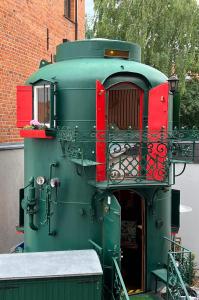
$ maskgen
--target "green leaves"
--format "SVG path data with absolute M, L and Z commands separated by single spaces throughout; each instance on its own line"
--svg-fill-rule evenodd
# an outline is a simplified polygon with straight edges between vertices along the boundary
M 190 127 L 195 126 L 199 127 L 199 83 L 198 79 L 193 79 L 191 80 L 186 82 L 186 92 L 182 95 L 181 100 L 181 125 Z
M 199 46 L 198 42 L 199 38 L 199 7 L 196 0 L 107 0 L 95 0 L 94 3 L 95 12 L 94 33 L 96 37 L 101 37 L 115 39 L 119 39 L 138 43 L 142 49 L 142 62 L 153 66 L 169 76 L 175 70 L 181 80 L 181 88 L 183 91 L 185 79 L 185 74 L 193 68 L 199 71 L 198 56 Z M 197 64 L 193 63 L 197 60 Z

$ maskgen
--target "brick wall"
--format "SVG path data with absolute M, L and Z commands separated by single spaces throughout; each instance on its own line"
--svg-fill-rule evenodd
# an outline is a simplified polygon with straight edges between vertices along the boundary
M 64 17 L 64 0 L 0 0 L 0 143 L 5 142 L 15 142 L 20 140 L 16 126 L 16 85 L 23 85 L 25 81 L 34 71 L 38 69 L 39 63 L 41 59 L 50 60 L 51 54 L 55 54 L 56 45 L 60 44 L 64 38 L 71 40 L 75 40 L 75 23 Z M 84 39 L 84 20 L 85 12 L 84 7 L 85 5 L 84 0 L 78 0 L 78 39 Z M 71 0 L 71 15 L 74 16 L 75 0 Z M 47 51 L 47 27 L 49 32 L 49 48 Z

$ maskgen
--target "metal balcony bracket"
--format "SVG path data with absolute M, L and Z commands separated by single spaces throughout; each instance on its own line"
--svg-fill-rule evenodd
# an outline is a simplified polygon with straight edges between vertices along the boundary
M 90 160 L 86 159 L 77 159 L 71 158 L 70 161 L 76 164 L 84 167 L 88 167 L 93 166 L 100 165 L 100 163 Z

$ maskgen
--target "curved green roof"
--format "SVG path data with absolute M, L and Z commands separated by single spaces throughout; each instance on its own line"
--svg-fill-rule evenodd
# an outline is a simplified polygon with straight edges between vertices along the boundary
M 92 40 L 87 40 L 63 43 L 57 46 L 56 57 L 56 62 L 60 61 L 77 58 L 104 58 L 105 52 L 107 50 L 125 51 L 129 54 L 129 58 L 127 59 L 140 62 L 141 60 L 141 50 L 140 46 L 134 43 L 131 43 L 117 40 L 99 39 L 90 39 Z
M 168 80 L 167 77 L 159 71 L 149 66 L 133 60 L 138 54 L 140 48 L 135 44 L 120 41 L 98 40 L 90 40 L 88 41 L 80 41 L 59 45 L 57 49 L 57 58 L 58 62 L 46 65 L 47 66 L 41 68 L 28 79 L 27 83 L 30 84 L 42 79 L 50 81 L 57 81 L 60 87 L 75 88 L 91 88 L 95 87 L 95 81 L 99 80 L 103 83 L 110 75 L 121 73 L 127 73 L 138 74 L 146 79 L 151 87 L 155 86 Z M 104 58 L 104 49 L 109 46 L 114 46 L 114 49 L 127 49 L 131 52 L 130 56 L 132 59 L 108 58 Z M 82 48 L 84 50 L 84 54 L 82 57 Z M 72 58 L 72 53 L 75 58 Z M 98 54 L 99 56 L 93 57 Z
M 124 73 L 129 72 L 133 74 L 138 74 L 146 78 L 152 88 L 153 87 L 168 80 L 167 77 L 159 71 L 147 65 L 131 61 L 127 61 L 119 59 L 97 59 L 77 59 L 59 62 L 58 63 L 50 64 L 46 66 L 41 68 L 28 79 L 27 83 L 33 83 L 41 79 L 58 82 L 58 83 L 67 87 L 80 87 L 89 88 L 93 87 L 93 83 L 97 79 L 103 82 L 110 76 L 114 74 L 120 73 Z

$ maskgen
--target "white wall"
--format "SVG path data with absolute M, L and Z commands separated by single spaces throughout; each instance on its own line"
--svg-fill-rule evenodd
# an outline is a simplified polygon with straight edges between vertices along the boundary
M 15 227 L 18 222 L 18 192 L 19 188 L 23 187 L 23 149 L 8 150 L 4 150 L 0 149 L 0 253 L 8 252 L 11 248 L 22 240 L 23 240 L 23 235 L 16 235 Z
M 199 164 L 191 164 L 186 166 L 185 172 L 180 176 L 176 178 L 176 183 L 173 188 L 181 190 L 181 204 L 187 205 L 192 207 L 192 211 L 187 213 L 181 213 L 181 223 L 180 230 L 178 235 L 182 237 L 182 245 L 190 249 L 196 256 L 196 262 L 199 267 Z M 184 165 L 180 165 L 175 169 L 177 169 L 176 173 L 182 169 Z

